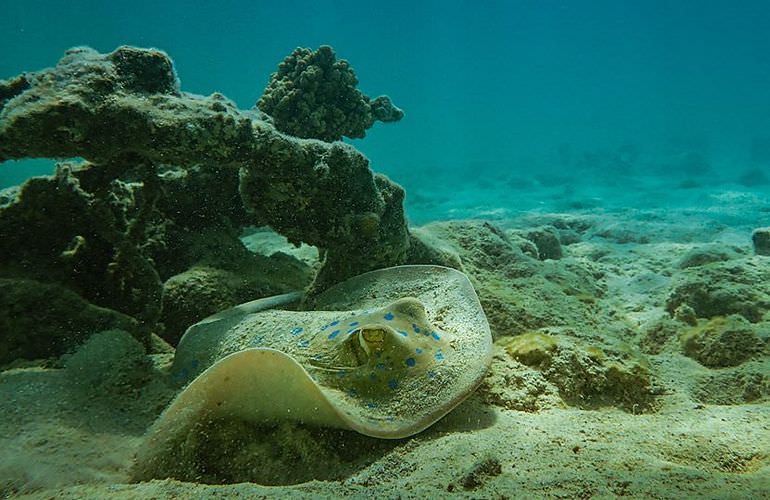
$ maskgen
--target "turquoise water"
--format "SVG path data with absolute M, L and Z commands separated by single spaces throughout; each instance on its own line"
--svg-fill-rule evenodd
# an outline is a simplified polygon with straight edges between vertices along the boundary
M 278 62 L 296 46 L 333 45 L 339 57 L 348 59 L 358 73 L 361 89 L 370 95 L 388 94 L 407 114 L 401 123 L 375 126 L 364 140 L 351 141 L 371 159 L 373 169 L 388 174 L 407 188 L 412 215 L 419 218 L 420 196 L 431 196 L 430 181 L 446 181 L 437 188 L 449 191 L 469 183 L 507 184 L 525 188 L 535 178 L 538 188 L 581 172 L 580 179 L 596 184 L 608 180 L 619 194 L 639 188 L 621 178 L 628 173 L 657 177 L 710 173 L 730 183 L 753 169 L 767 169 L 770 164 L 770 38 L 770 3 L 762 1 L 729 2 L 725 1 L 566 2 L 544 1 L 395 1 L 378 3 L 355 1 L 221 1 L 118 2 L 37 0 L 12 2 L 3 0 L 0 20 L 0 79 L 54 65 L 68 47 L 85 44 L 105 53 L 122 44 L 159 47 L 172 56 L 184 90 L 205 95 L 219 90 L 243 108 L 253 107 Z M 0 186 L 18 183 L 32 173 L 47 172 L 52 166 L 47 160 L 0 166 Z

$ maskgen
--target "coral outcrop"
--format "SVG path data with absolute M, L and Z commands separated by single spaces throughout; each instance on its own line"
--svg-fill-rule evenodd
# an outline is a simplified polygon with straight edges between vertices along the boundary
M 272 118 L 277 129 L 292 136 L 304 138 L 314 138 L 329 142 L 341 140 L 343 136 L 351 138 L 362 138 L 375 121 L 390 122 L 399 121 L 403 116 L 403 111 L 395 107 L 388 96 L 380 96 L 372 100 L 357 88 L 358 80 L 352 68 L 346 60 L 337 59 L 332 47 L 324 45 L 313 51 L 308 48 L 297 48 L 280 63 L 277 72 L 272 75 L 267 87 L 257 103 L 257 107 Z
M 31 179 L 20 189 L 6 191 L 0 199 L 0 277 L 56 284 L 71 290 L 91 304 L 114 310 L 136 321 L 136 325 L 106 324 L 100 328 L 120 328 L 135 334 L 147 345 L 151 332 L 164 334 L 159 322 L 168 324 L 167 339 L 173 343 L 187 326 L 218 307 L 307 286 L 312 279 L 311 293 L 368 270 L 406 262 L 411 244 L 403 210 L 403 189 L 382 175 L 372 173 L 367 159 L 350 145 L 302 139 L 282 134 L 258 111 L 242 111 L 220 94 L 203 97 L 182 92 L 170 58 L 161 51 L 123 46 L 106 55 L 84 47 L 69 50 L 55 67 L 0 82 L 0 161 L 32 157 L 82 158 L 86 161 L 61 163 L 53 177 Z M 304 243 L 318 247 L 322 262 L 318 272 L 292 258 L 266 258 L 249 253 L 239 238 L 243 227 L 268 225 L 295 244 Z M 195 295 L 197 281 L 184 274 L 193 267 L 212 269 L 203 294 Z M 67 336 L 73 343 L 96 331 L 63 317 L 60 322 L 81 333 Z M 388 100 L 378 99 L 367 104 L 371 115 L 388 116 Z M 61 353 L 64 346 L 51 353 L 13 351 L 18 357 Z M 175 300 L 191 291 L 184 301 Z M 246 275 L 235 279 L 235 271 Z
M 161 51 L 122 47 L 109 54 L 100 54 L 88 48 L 70 49 L 56 67 L 24 75 L 26 86 L 3 82 L 3 105 L 0 111 L 0 161 L 29 157 L 83 157 L 116 177 L 129 166 L 146 165 L 150 171 L 158 165 L 174 165 L 185 169 L 201 165 L 238 169 L 240 196 L 246 208 L 256 213 L 258 218 L 294 242 L 304 242 L 318 247 L 324 252 L 325 264 L 316 281 L 317 289 L 370 269 L 403 262 L 409 242 L 402 206 L 404 189 L 370 170 L 368 159 L 349 145 L 294 138 L 280 133 L 255 113 L 243 111 L 218 93 L 205 98 L 181 92 L 170 59 Z

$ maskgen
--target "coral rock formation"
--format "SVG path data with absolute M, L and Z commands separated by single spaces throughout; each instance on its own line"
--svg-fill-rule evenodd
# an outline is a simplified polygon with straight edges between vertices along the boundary
M 293 259 L 268 258 L 252 255 L 238 238 L 243 227 L 268 225 L 297 245 L 302 242 L 318 247 L 322 261 L 310 291 L 316 292 L 361 272 L 406 262 L 410 241 L 403 210 L 403 188 L 370 170 L 368 160 L 350 145 L 295 138 L 281 133 L 257 111 L 242 111 L 220 94 L 203 97 L 182 92 L 170 58 L 161 51 L 123 46 L 106 55 L 84 47 L 69 50 L 55 67 L 0 82 L 0 162 L 27 157 L 82 158 L 87 161 L 60 164 L 54 177 L 30 179 L 21 189 L 5 191 L 0 199 L 0 277 L 50 283 L 66 287 L 94 305 L 112 309 L 137 321 L 137 325 L 109 324 L 102 326 L 126 329 L 148 344 L 150 332 L 163 333 L 157 322 L 168 322 L 167 340 L 174 342 L 188 324 L 211 312 L 212 308 L 174 302 L 172 290 L 181 291 L 179 277 L 164 286 L 168 279 L 198 265 L 214 269 L 214 276 L 229 276 L 234 270 L 250 274 L 241 280 L 214 280 L 204 295 L 221 297 L 218 307 L 307 286 L 311 269 Z M 46 355 L 33 348 L 14 347 L 15 357 Z M 387 117 L 388 99 L 373 100 L 378 115 Z M 95 330 L 68 337 L 75 343 Z M 66 346 L 46 354 L 59 354 Z
M 70 49 L 56 67 L 23 76 L 27 84 L 14 84 L 19 79 L 0 84 L 4 98 L 0 114 L 0 161 L 28 157 L 82 157 L 102 167 L 120 171 L 119 165 L 174 165 L 188 169 L 201 164 L 240 169 L 240 191 L 244 206 L 293 242 L 306 242 L 324 250 L 327 265 L 316 281 L 317 289 L 370 269 L 396 264 L 405 259 L 409 239 L 402 207 L 403 189 L 369 169 L 369 161 L 354 148 L 340 143 L 331 144 L 285 136 L 254 113 L 239 110 L 219 93 L 205 98 L 180 92 L 169 57 L 160 51 L 121 47 L 106 56 L 86 48 Z
M 395 107 L 388 96 L 380 96 L 372 100 L 357 89 L 358 79 L 347 61 L 337 58 L 332 48 L 324 45 L 315 51 L 307 48 L 297 48 L 280 63 L 277 72 L 273 74 L 267 87 L 257 103 L 257 107 L 272 118 L 277 130 L 300 138 L 314 138 L 329 142 L 341 140 L 343 136 L 351 138 L 362 138 L 375 121 L 390 122 L 399 121 L 403 116 L 403 111 Z

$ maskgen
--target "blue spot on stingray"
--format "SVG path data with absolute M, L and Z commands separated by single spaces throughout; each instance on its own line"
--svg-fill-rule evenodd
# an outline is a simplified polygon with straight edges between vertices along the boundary
M 358 394 L 356 390 L 351 388 L 346 391 L 347 395 L 354 398 L 358 396 Z
M 356 328 L 351 328 L 349 329 L 348 329 L 346 333 L 349 334 L 351 334 L 357 330 Z
M 420 333 L 421 330 L 420 329 L 417 325 L 413 323 L 412 326 L 413 329 L 415 333 Z
M 442 352 L 438 351 L 434 356 L 437 361 L 443 361 L 444 359 L 444 354 L 443 356 Z
M 322 359 L 322 356 L 320 354 L 316 354 L 311 357 L 312 360 L 318 361 Z
M 372 409 L 377 408 L 377 404 L 373 402 L 369 402 L 366 404 L 367 408 Z
M 389 415 L 389 416 L 384 417 L 386 418 L 384 419 L 389 422 L 393 422 L 395 419 L 395 417 Z
M 390 312 L 389 312 L 384 315 L 384 319 L 388 321 L 392 320 L 394 317 L 394 315 Z
M 375 366 L 375 369 L 380 370 L 385 370 L 386 368 L 385 364 L 381 363 L 377 363 Z
M 336 321 L 336 320 L 332 322 L 327 326 L 335 326 L 339 324 L 339 321 Z
M 309 347 L 310 341 L 306 339 L 298 342 L 298 346 L 302 348 L 306 348 Z
M 405 360 L 406 365 L 409 367 L 413 367 L 416 365 L 416 361 L 415 359 L 410 357 Z
M 426 374 L 429 379 L 434 379 L 436 375 L 436 373 L 435 372 L 431 370 L 432 371 L 428 371 Z
M 302 334 L 303 328 L 301 327 L 296 327 L 292 329 L 290 333 L 295 336 L 300 334 L 301 332 Z
M 393 379 L 391 379 L 388 381 L 388 385 L 390 389 L 394 390 L 397 388 L 398 384 L 397 380 Z
M 185 368 L 183 368 L 180 373 L 181 377 L 184 379 L 188 378 L 189 374 L 189 371 Z
M 331 340 L 335 338 L 340 332 L 340 330 L 334 330 L 333 332 L 328 335 L 328 339 Z
M 434 331 L 432 331 L 431 334 L 432 338 L 437 341 L 440 340 L 440 336 Z
M 354 321 L 350 323 L 349 324 L 350 327 L 354 327 L 360 324 L 359 323 L 358 321 Z
M 192 369 L 197 369 L 199 365 L 199 360 L 195 359 L 193 361 L 192 359 L 191 365 Z
M 424 350 L 420 348 L 416 348 L 415 350 L 416 354 L 421 354 L 423 351 Z
M 405 337 L 409 337 L 408 336 L 407 332 L 399 330 L 398 333 L 403 336 Z
M 347 371 L 345 370 L 341 370 L 337 372 L 337 377 L 342 378 L 346 376 L 347 375 Z

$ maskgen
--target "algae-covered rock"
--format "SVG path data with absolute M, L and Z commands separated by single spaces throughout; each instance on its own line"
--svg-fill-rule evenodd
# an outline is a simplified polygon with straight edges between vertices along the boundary
M 513 359 L 503 346 L 504 342 L 497 342 L 494 347 L 491 368 L 481 385 L 478 392 L 485 403 L 517 411 L 536 412 L 551 408 L 561 408 L 566 406 L 560 396 L 558 388 L 545 377 L 540 371 L 532 369 Z
M 515 337 L 506 345 L 505 350 L 510 356 L 524 364 L 530 366 L 537 366 L 550 360 L 557 346 L 557 339 L 553 336 L 538 332 L 530 332 Z
M 463 271 L 462 261 L 456 250 L 454 249 L 444 241 L 422 228 L 412 228 L 410 231 L 410 243 L 407 263 L 412 264 L 421 264 L 442 265 Z
M 540 257 L 539 251 L 537 245 L 532 241 L 528 239 L 523 236 L 518 232 L 511 232 L 507 235 L 512 244 L 517 247 L 526 255 L 534 259 L 539 259 Z
M 373 100 L 357 89 L 358 80 L 347 60 L 337 59 L 332 47 L 324 45 L 314 51 L 308 48 L 297 48 L 280 63 L 277 72 L 272 75 L 267 87 L 257 103 L 259 109 L 272 117 L 273 122 L 278 130 L 296 137 L 318 139 L 329 142 L 341 140 L 343 136 L 351 138 L 362 138 L 375 121 L 392 122 L 399 121 L 403 116 L 403 111 L 393 105 L 389 97 L 381 96 Z
M 30 280 L 0 278 L 0 361 L 0 365 L 19 358 L 30 359 L 44 358 L 61 355 L 90 335 L 99 331 L 110 329 L 119 329 L 128 331 L 145 342 L 145 332 L 140 329 L 137 320 L 112 310 L 95 306 L 73 292 L 59 285 L 42 283 Z
M 731 315 L 726 317 L 715 317 L 685 331 L 681 337 L 682 348 L 685 354 L 706 366 L 712 368 L 721 368 L 739 365 L 754 356 L 764 351 L 768 339 L 763 340 L 755 331 L 755 327 L 740 315 Z
M 664 315 L 646 326 L 640 344 L 641 349 L 647 354 L 655 355 L 662 353 L 667 344 L 671 343 L 674 339 L 678 339 L 679 334 L 685 325 L 681 322 Z
M 682 303 L 675 309 L 673 314 L 673 318 L 688 325 L 693 326 L 697 325 L 698 320 L 697 315 L 695 311 L 690 305 L 686 303 Z
M 556 391 L 564 404 L 586 408 L 606 406 L 616 406 L 629 411 L 649 411 L 655 407 L 655 393 L 649 364 L 645 358 L 623 343 L 595 345 L 563 335 L 553 335 L 541 332 L 530 332 L 516 337 L 502 339 L 498 342 L 509 358 L 515 360 L 540 374 Z M 503 402 L 503 406 L 512 407 L 512 403 L 501 397 L 506 391 L 488 391 L 492 394 L 497 394 L 497 399 Z M 519 375 L 518 379 L 508 375 L 508 383 L 520 384 L 531 377 Z M 538 389 L 537 394 L 548 394 L 548 390 Z M 493 363 L 492 372 L 501 366 Z M 532 399 L 533 394 L 524 396 L 524 400 Z M 515 392 L 507 391 L 510 398 Z M 490 402 L 496 402 L 494 397 Z
M 175 346 L 186 329 L 197 321 L 217 312 L 228 308 L 239 303 L 246 302 L 249 297 L 265 296 L 265 289 L 258 289 L 252 290 L 250 295 L 243 289 L 247 287 L 245 281 L 234 273 L 214 268 L 197 266 L 170 278 L 164 283 L 163 304 L 163 313 L 161 319 L 165 327 L 161 337 Z
M 718 262 L 686 269 L 678 276 L 666 303 L 667 309 L 672 315 L 682 304 L 686 304 L 694 310 L 698 318 L 710 318 L 738 314 L 752 322 L 760 321 L 770 308 L 770 268 L 761 257 L 749 257 L 722 262 Z

